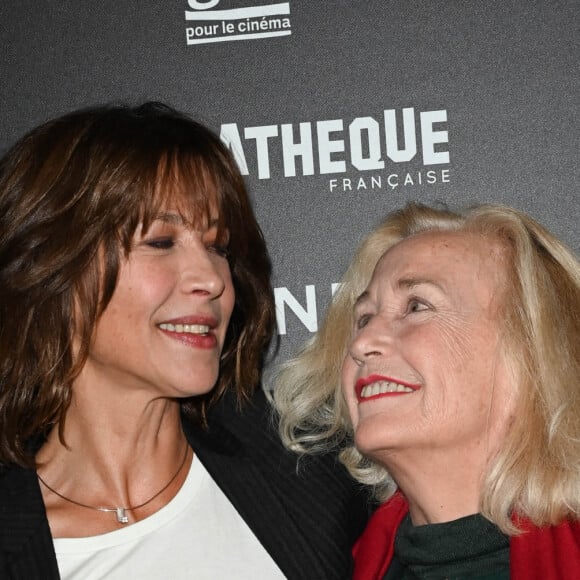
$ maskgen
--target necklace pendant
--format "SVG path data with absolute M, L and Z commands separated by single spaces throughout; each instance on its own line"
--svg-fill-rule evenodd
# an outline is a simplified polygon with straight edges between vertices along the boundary
M 128 517 L 126 513 L 126 509 L 121 507 L 117 507 L 115 511 L 116 511 L 116 516 L 119 523 L 125 524 L 129 522 L 129 521 Z

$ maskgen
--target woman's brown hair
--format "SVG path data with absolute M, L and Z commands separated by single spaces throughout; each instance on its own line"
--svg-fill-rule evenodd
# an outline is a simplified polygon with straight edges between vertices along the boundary
M 19 140 L 0 161 L 0 464 L 33 465 L 28 443 L 62 424 L 71 398 L 71 384 L 86 360 L 95 324 L 114 293 L 121 258 L 129 253 L 134 232 L 141 224 L 145 232 L 157 214 L 170 204 L 178 209 L 188 224 L 206 223 L 217 209 L 218 236 L 226 245 L 237 299 L 223 349 L 219 382 L 209 394 L 182 400 L 182 410 L 189 419 L 204 423 L 208 406 L 231 387 L 242 401 L 259 383 L 262 360 L 274 328 L 274 306 L 270 282 L 271 266 L 263 236 L 254 216 L 243 179 L 229 151 L 212 131 L 160 102 L 138 106 L 102 106 L 78 111 L 45 123 Z

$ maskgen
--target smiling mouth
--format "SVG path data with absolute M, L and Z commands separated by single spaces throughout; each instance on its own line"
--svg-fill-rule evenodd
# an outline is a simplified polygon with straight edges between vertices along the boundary
M 374 374 L 358 380 L 355 386 L 355 391 L 357 399 L 359 403 L 365 401 L 381 397 L 398 396 L 407 394 L 411 394 L 420 389 L 420 385 L 407 383 L 399 380 L 395 380 L 391 377 Z
M 411 393 L 417 390 L 402 384 L 390 381 L 379 381 L 365 386 L 360 390 L 359 399 L 365 399 L 379 395 L 385 394 L 404 393 Z
M 197 335 L 205 335 L 209 333 L 210 329 L 210 325 L 196 324 L 177 324 L 163 323 L 159 325 L 159 329 L 171 332 L 190 334 Z

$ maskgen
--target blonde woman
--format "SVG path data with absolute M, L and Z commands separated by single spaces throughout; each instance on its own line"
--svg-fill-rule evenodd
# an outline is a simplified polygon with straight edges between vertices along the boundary
M 315 453 L 340 446 L 341 460 L 358 481 L 372 486 L 381 504 L 354 549 L 356 579 L 438 578 L 580 578 L 580 266 L 575 256 L 551 234 L 528 216 L 507 207 L 482 206 L 458 213 L 413 204 L 390 215 L 362 244 L 349 268 L 318 335 L 282 370 L 275 393 L 281 416 L 281 434 L 287 446 L 300 453 Z

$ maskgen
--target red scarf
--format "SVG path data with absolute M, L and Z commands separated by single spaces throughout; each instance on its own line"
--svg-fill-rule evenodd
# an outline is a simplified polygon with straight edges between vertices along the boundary
M 519 580 L 580 580 L 580 521 L 566 521 L 556 526 L 537 528 L 526 520 L 518 519 L 516 524 L 524 531 L 519 535 L 510 538 L 510 577 Z M 365 530 L 353 548 L 354 564 L 353 580 L 381 580 L 386 572 L 394 554 L 394 543 L 397 530 L 408 511 L 408 505 L 402 494 L 398 492 L 374 513 Z

